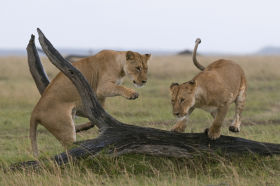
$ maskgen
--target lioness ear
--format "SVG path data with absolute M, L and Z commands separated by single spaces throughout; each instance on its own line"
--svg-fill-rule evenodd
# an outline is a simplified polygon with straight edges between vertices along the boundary
M 151 54 L 145 54 L 146 59 L 149 60 L 151 56 Z
M 196 81 L 195 80 L 191 80 L 190 82 L 189 80 L 189 84 L 194 85 L 196 84 Z
M 134 53 L 131 51 L 127 51 L 126 56 L 126 60 L 133 60 L 135 57 Z
M 170 91 L 171 91 L 176 87 L 180 85 L 177 83 L 172 83 L 170 86 Z

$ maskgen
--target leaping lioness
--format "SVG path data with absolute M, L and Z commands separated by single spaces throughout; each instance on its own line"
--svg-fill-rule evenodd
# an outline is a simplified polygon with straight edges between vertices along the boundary
M 220 59 L 212 63 L 208 66 L 206 68 L 199 64 L 196 58 L 196 54 L 197 48 L 201 40 L 197 39 L 193 54 L 193 61 L 196 67 L 202 71 L 191 80 L 182 84 L 174 83 L 171 84 L 170 89 L 172 98 L 171 100 L 173 108 L 173 114 L 180 119 L 173 127 L 171 131 L 184 132 L 188 116 L 190 115 L 195 108 L 200 108 L 211 113 L 214 120 L 210 128 L 206 130 L 209 138 L 214 140 L 220 137 L 221 129 L 224 119 L 228 111 L 230 104 L 234 102 L 236 104 L 235 115 L 234 119 L 229 128 L 230 131 L 239 133 L 241 121 L 240 117 L 245 104 L 246 92 L 247 86 L 244 72 L 239 65 L 229 60 Z
M 131 89 L 120 85 L 124 76 L 128 76 L 136 86 L 143 86 L 147 81 L 148 61 L 151 55 L 147 54 L 142 55 L 136 52 L 128 51 L 122 51 L 104 50 L 93 56 L 86 58 L 72 64 L 85 76 L 85 77 L 97 96 L 98 100 L 103 107 L 106 97 L 122 96 L 128 99 L 134 99 L 138 98 L 138 93 Z M 36 138 L 36 132 L 38 123 L 44 126 L 50 132 L 64 145 L 72 144 L 76 139 L 75 127 L 72 114 L 77 110 L 82 107 L 81 99 L 75 87 L 69 79 L 64 74 L 60 72 L 51 82 L 47 87 L 32 113 L 30 123 L 30 136 L 32 148 L 34 155 L 38 155 L 38 152 Z

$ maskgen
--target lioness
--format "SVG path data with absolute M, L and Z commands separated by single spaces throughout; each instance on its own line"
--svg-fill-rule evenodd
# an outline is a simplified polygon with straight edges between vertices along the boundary
M 230 104 L 235 102 L 236 106 L 234 119 L 228 130 L 234 132 L 240 132 L 241 117 L 241 113 L 244 107 L 246 95 L 246 90 L 247 88 L 245 74 L 241 67 L 237 64 L 229 60 L 220 59 L 212 63 L 206 68 L 199 64 L 196 58 L 196 51 L 201 40 L 197 39 L 193 54 L 193 61 L 196 67 L 202 71 L 191 80 L 182 84 L 174 83 L 171 84 L 170 89 L 172 98 L 171 100 L 173 108 L 173 114 L 180 119 L 173 127 L 171 130 L 178 132 L 183 132 L 186 127 L 187 118 L 195 108 L 200 108 L 211 113 L 214 120 L 210 128 L 205 131 L 210 139 L 214 140 L 220 137 L 221 127 L 228 110 Z
M 136 52 L 128 51 L 123 51 L 103 50 L 95 55 L 81 60 L 72 64 L 85 76 L 85 77 L 95 93 L 96 93 L 98 101 L 104 106 L 106 97 L 122 96 L 128 99 L 134 99 L 138 98 L 138 93 L 131 89 L 120 85 L 124 76 L 128 76 L 132 81 L 135 86 L 140 87 L 144 85 L 147 81 L 147 74 L 148 68 L 147 63 L 151 55 L 147 54 L 142 55 Z M 30 135 L 32 150 L 35 156 L 38 156 L 38 151 L 36 139 L 36 132 L 38 123 L 44 126 L 50 132 L 65 146 L 73 143 L 76 139 L 75 127 L 73 117 L 77 108 L 81 108 L 81 100 L 77 90 L 70 80 L 61 72 L 51 81 L 43 93 L 42 96 L 32 112 L 30 123 Z

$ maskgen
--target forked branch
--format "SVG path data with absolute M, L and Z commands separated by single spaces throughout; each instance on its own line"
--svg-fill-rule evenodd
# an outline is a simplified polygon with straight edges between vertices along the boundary
M 27 50 L 28 62 L 30 72 L 41 95 L 42 95 L 44 91 L 50 82 L 48 77 L 41 63 L 34 40 L 35 37 L 32 33 L 31 38 L 26 49 Z M 76 128 L 76 132 L 79 132 L 90 129 L 90 128 L 94 127 L 94 124 L 92 123 L 84 123 L 86 124 L 77 125 Z M 82 111 L 84 110 L 77 110 L 76 113 L 79 116 L 88 118 L 87 117 L 87 115 Z

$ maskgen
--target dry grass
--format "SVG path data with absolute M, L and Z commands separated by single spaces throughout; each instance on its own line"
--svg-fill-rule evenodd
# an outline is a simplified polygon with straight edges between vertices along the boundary
M 221 155 L 214 157 L 205 156 L 189 160 L 179 160 L 167 158 L 157 158 L 142 156 L 130 155 L 118 158 L 105 157 L 101 156 L 95 159 L 89 159 L 77 165 L 71 165 L 61 169 L 53 165 L 39 172 L 25 172 L 5 173 L 0 171 L 0 185 L 127 185 L 203 185 L 207 184 L 244 185 L 280 185 L 280 170 L 279 157 L 256 157 L 252 155 L 246 155 L 239 157 L 228 157 Z M 28 135 L 30 113 L 40 96 L 29 72 L 26 57 L 0 57 L 0 164 L 3 168 L 13 162 L 32 159 Z M 137 90 L 140 94 L 140 98 L 132 102 L 120 97 L 108 99 L 106 109 L 118 119 L 130 123 L 169 130 L 174 122 L 171 112 L 169 89 L 170 82 L 182 82 L 190 80 L 199 71 L 193 66 L 190 56 L 154 56 L 150 62 L 149 67 L 149 77 L 147 86 Z M 279 119 L 280 101 L 280 75 L 279 71 L 280 63 L 280 57 L 276 56 L 261 57 L 257 56 L 225 56 L 225 58 L 234 60 L 242 66 L 247 76 L 249 86 L 247 103 L 243 116 L 244 124 L 239 134 L 231 134 L 226 127 L 233 115 L 232 108 L 228 115 L 226 123 L 223 128 L 222 134 L 233 135 L 261 141 L 280 143 L 279 131 L 280 127 Z M 42 157 L 47 157 L 62 151 L 63 149 L 53 136 L 43 128 L 39 127 L 38 142 Z M 200 132 L 212 122 L 212 118 L 205 112 L 196 110 L 192 115 L 186 132 Z M 77 135 L 78 140 L 92 138 L 98 135 L 97 129 L 93 129 Z M 44 58 L 43 63 L 48 75 L 53 78 L 58 71 Z M 199 61 L 205 65 L 218 58 L 216 57 L 199 56 Z M 130 82 L 125 80 L 124 85 L 132 87 Z M 77 124 L 86 120 L 78 118 Z

